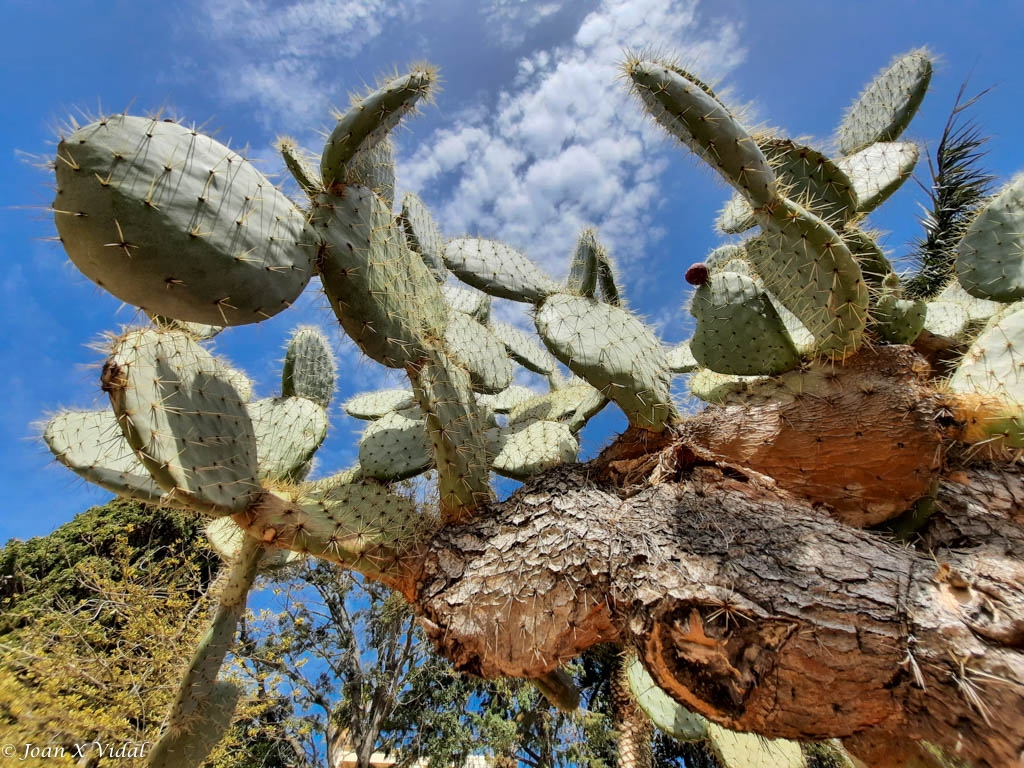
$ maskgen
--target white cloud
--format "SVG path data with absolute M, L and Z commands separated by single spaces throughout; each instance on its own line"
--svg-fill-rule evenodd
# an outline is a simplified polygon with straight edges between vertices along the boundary
M 201 71 L 202 76 L 212 76 L 224 100 L 257 106 L 262 120 L 277 127 L 303 125 L 311 119 L 319 122 L 337 96 L 337 59 L 352 59 L 394 22 L 414 17 L 424 0 L 290 0 L 197 0 L 199 19 L 191 20 L 190 29 L 203 31 L 215 55 Z
M 521 46 L 525 41 L 529 31 L 539 26 L 561 10 L 565 5 L 564 1 L 535 2 L 535 0 L 488 0 L 480 6 L 481 14 L 485 17 L 489 40 L 509 50 Z
M 696 0 L 605 0 L 583 20 L 569 44 L 535 53 L 518 61 L 518 73 L 510 88 L 497 94 L 492 109 L 475 110 L 425 138 L 398 163 L 399 185 L 418 192 L 432 204 L 447 236 L 470 234 L 500 239 L 522 250 L 558 278 L 568 269 L 568 255 L 581 227 L 598 225 L 601 238 L 623 265 L 639 257 L 647 244 L 659 238 L 660 176 L 668 164 L 668 151 L 679 152 L 645 116 L 622 82 L 619 67 L 625 50 L 638 49 L 678 53 L 685 63 L 706 78 L 720 77 L 743 59 L 737 27 L 725 20 L 706 26 L 700 22 Z M 508 11 L 509 3 L 496 3 Z

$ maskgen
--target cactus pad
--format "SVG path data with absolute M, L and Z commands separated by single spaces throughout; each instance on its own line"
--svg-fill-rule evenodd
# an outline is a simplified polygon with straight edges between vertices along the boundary
M 662 431 L 674 411 L 669 390 L 671 374 L 661 344 L 650 329 L 623 309 L 582 297 L 558 294 L 545 301 L 538 311 L 535 319 L 539 333 L 553 355 L 622 408 L 631 424 L 642 426 L 652 431 Z
M 974 392 L 1004 396 L 1008 401 L 1024 404 L 1024 304 L 1015 304 L 1008 307 L 1001 313 L 994 316 L 983 332 L 975 341 L 965 355 L 950 381 L 950 388 L 955 392 Z
M 282 396 L 287 397 L 301 397 L 327 408 L 334 393 L 335 387 L 336 366 L 329 342 L 326 337 L 318 328 L 311 326 L 303 326 L 296 329 L 288 341 L 282 374 Z
M 547 276 L 522 254 L 507 245 L 495 241 L 473 238 L 463 238 L 450 241 L 445 248 L 444 257 L 446 265 L 460 280 L 490 295 L 528 303 L 539 303 L 547 296 L 560 290 L 558 285 Z
M 670 370 L 674 373 L 680 374 L 689 373 L 700 367 L 692 353 L 690 343 L 688 340 L 666 350 L 666 357 Z
M 575 462 L 580 444 L 567 424 L 547 421 L 534 421 L 505 429 L 498 427 L 488 430 L 491 469 L 498 474 L 516 480 L 525 480 L 534 475 L 561 464 Z
M 327 414 L 323 406 L 311 400 L 302 397 L 264 398 L 246 405 L 251 419 L 256 441 L 259 478 L 273 480 L 296 480 L 326 437 L 328 424 Z
M 447 310 L 438 285 L 422 260 L 409 249 L 405 237 L 385 203 L 372 191 L 363 187 L 347 186 L 338 195 L 322 194 L 314 202 L 314 222 L 326 241 L 326 248 L 320 260 L 321 280 L 331 305 L 346 332 L 369 357 L 386 366 L 399 368 L 422 357 L 425 339 L 442 337 L 446 323 Z
M 869 146 L 852 155 L 838 160 L 837 164 L 847 175 L 852 182 L 858 213 L 865 214 L 874 210 L 900 187 L 911 175 L 919 157 L 919 150 L 916 144 L 907 142 L 880 142 Z
M 706 85 L 684 71 L 664 63 L 631 59 L 625 65 L 626 73 L 631 79 L 633 88 L 655 120 L 716 170 L 745 196 L 754 207 L 764 206 L 777 198 L 776 179 L 769 162 L 755 141 Z
M 415 400 L 411 390 L 396 388 L 365 393 L 355 396 L 346 402 L 343 407 L 348 415 L 358 419 L 371 420 L 380 418 L 390 412 L 408 408 L 414 404 Z
M 447 278 L 448 272 L 444 264 L 444 241 L 440 230 L 423 201 L 416 194 L 408 193 L 403 196 L 400 219 L 411 249 L 419 254 L 438 282 L 443 284 Z
M 476 400 L 483 407 L 499 414 L 508 414 L 519 405 L 535 397 L 537 393 L 532 390 L 522 386 L 513 384 L 501 392 L 491 395 L 479 395 Z
M 962 287 L 971 295 L 979 298 L 1004 302 L 1009 302 L 1024 298 L 1024 173 L 1009 183 L 979 212 L 959 244 L 956 262 L 956 272 Z
M 782 321 L 769 298 L 750 277 L 734 272 L 719 272 L 695 291 L 690 310 L 698 321 L 690 346 L 693 356 L 699 365 L 721 373 L 736 375 L 773 375 L 797 367 L 800 357 Z
M 597 289 L 598 275 L 598 254 L 601 249 L 593 229 L 585 229 L 579 236 L 570 266 L 565 288 L 566 292 L 579 296 L 594 297 Z
M 518 404 L 510 411 L 508 421 L 509 427 L 540 420 L 552 422 L 565 422 L 573 433 L 577 432 L 608 403 L 608 399 L 597 390 L 585 382 L 581 381 L 541 395 L 536 395 Z
M 513 360 L 529 370 L 542 375 L 547 375 L 554 371 L 557 365 L 556 361 L 548 352 L 535 342 L 533 337 L 510 325 L 496 321 L 489 326 L 491 331 L 496 338 L 503 343 L 509 355 Z
M 153 480 L 124 437 L 115 415 L 109 410 L 97 411 L 66 411 L 56 415 L 46 424 L 43 435 L 45 442 L 56 459 L 85 479 L 115 494 L 149 503 L 160 503 L 163 491 Z
M 444 337 L 445 347 L 450 357 L 468 371 L 474 391 L 487 394 L 491 394 L 502 391 L 510 385 L 512 377 L 511 362 L 503 344 L 485 327 L 468 315 L 453 311 L 450 315 Z
M 225 563 L 231 563 L 240 555 L 246 534 L 231 517 L 221 517 L 209 522 L 206 527 L 206 534 L 211 546 Z M 264 550 L 259 562 L 258 569 L 262 572 L 273 571 L 297 562 L 302 558 L 301 554 L 285 549 L 269 548 Z
M 370 147 L 362 149 L 355 154 L 344 167 L 344 184 L 362 186 L 373 190 L 389 209 L 393 208 L 395 183 L 394 151 L 392 142 L 387 138 Z
M 245 406 L 222 367 L 206 350 L 184 333 L 146 329 L 127 332 L 116 340 L 103 369 L 103 384 L 125 436 L 159 486 L 197 510 L 216 516 L 243 511 L 258 492 L 256 445 L 252 423 Z
M 176 123 L 119 114 L 80 128 L 59 143 L 56 166 L 57 194 L 53 205 L 59 235 L 71 260 L 86 276 L 122 300 L 154 313 L 203 324 L 234 325 L 259 322 L 289 307 L 311 278 L 317 245 L 303 213 L 246 160 L 214 140 Z
M 359 151 L 370 149 L 382 141 L 404 116 L 413 110 L 416 102 L 428 96 L 436 80 L 436 74 L 430 69 L 418 68 L 403 76 L 392 79 L 373 92 L 363 97 L 353 98 L 350 108 L 344 113 L 339 114 L 337 124 L 328 138 L 322 155 L 320 171 L 324 186 L 329 187 L 345 180 L 346 167 Z
M 917 49 L 899 57 L 872 81 L 849 110 L 839 129 L 839 144 L 842 154 L 850 155 L 876 142 L 889 142 L 895 140 L 909 124 L 921 103 L 929 84 L 932 72 L 932 60 L 926 49 Z
M 424 419 L 416 411 L 390 412 L 367 425 L 359 444 L 359 464 L 364 474 L 386 482 L 408 479 L 424 472 L 432 466 L 432 457 Z
M 467 314 L 479 322 L 485 324 L 489 321 L 491 305 L 491 297 L 485 293 L 476 289 L 452 284 L 446 284 L 441 287 L 443 297 L 450 310 Z

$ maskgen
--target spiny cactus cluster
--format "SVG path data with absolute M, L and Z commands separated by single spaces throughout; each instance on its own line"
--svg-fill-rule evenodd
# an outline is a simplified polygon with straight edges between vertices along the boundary
M 91 482 L 139 501 L 186 507 L 211 517 L 210 542 L 233 565 L 220 608 L 179 692 L 154 764 L 193 765 L 218 738 L 237 693 L 215 679 L 256 572 L 283 567 L 298 553 L 311 553 L 397 584 L 404 560 L 439 524 L 466 519 L 491 497 L 490 472 L 521 480 L 577 457 L 579 430 L 611 400 L 636 428 L 658 433 L 682 420 L 669 392 L 673 373 L 692 373 L 690 392 L 713 403 L 748 403 L 750 381 L 760 381 L 757 398 L 772 397 L 772 383 L 851 356 L 865 343 L 912 343 L 924 329 L 964 344 L 987 322 L 948 384 L 954 403 L 976 427 L 968 439 L 1024 446 L 1017 348 L 1024 348 L 1024 310 L 1012 303 L 1023 296 L 1024 179 L 1017 179 L 984 208 L 959 245 L 956 282 L 929 303 L 904 297 L 899 279 L 863 219 L 909 177 L 919 154 L 915 144 L 898 140 L 928 89 L 932 61 L 924 50 L 901 57 L 869 86 L 840 125 L 838 159 L 789 138 L 751 134 L 705 83 L 671 63 L 630 57 L 623 67 L 634 90 L 653 117 L 737 189 L 719 221 L 724 233 L 759 232 L 718 250 L 686 276 L 696 287 L 690 307 L 697 321 L 692 341 L 669 349 L 621 301 L 610 257 L 592 230 L 581 233 L 563 286 L 509 245 L 478 238 L 445 239 L 422 199 L 406 194 L 395 214 L 393 153 L 387 134 L 430 93 L 437 75 L 426 67 L 390 80 L 340 114 L 317 163 L 287 138 L 279 141 L 280 154 L 307 199 L 297 205 L 268 182 L 249 162 L 209 137 L 173 122 L 117 114 L 74 129 L 59 143 L 55 213 L 59 235 L 73 262 L 97 284 L 151 315 L 155 326 L 127 330 L 112 338 L 102 380 L 112 411 L 57 414 L 46 427 L 45 438 L 57 459 Z M 326 338 L 308 327 L 295 332 L 285 358 L 281 396 L 252 402 L 250 381 L 202 346 L 220 327 L 259 322 L 292 305 L 315 273 L 342 328 L 371 360 L 406 372 L 410 387 L 358 395 L 343 406 L 350 415 L 366 421 L 356 467 L 317 482 L 304 481 L 324 437 L 336 371 Z M 651 684 L 634 664 L 634 691 L 658 725 L 689 738 L 710 738 L 728 765 L 756 764 L 727 758 L 725 731 L 649 700 Z M 428 471 L 435 472 L 439 515 L 428 515 L 390 485 Z M 529 334 L 491 318 L 491 297 L 530 304 L 542 347 Z M 548 379 L 548 392 L 538 393 L 513 384 L 515 363 Z

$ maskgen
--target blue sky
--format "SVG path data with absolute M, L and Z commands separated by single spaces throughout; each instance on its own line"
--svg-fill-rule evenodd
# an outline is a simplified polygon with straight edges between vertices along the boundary
M 391 0 L 180 0 L 176 2 L 5 0 L 0 9 L 6 40 L 0 54 L 5 104 L 0 160 L 0 317 L 5 394 L 9 405 L 0 416 L 0 474 L 8 497 L 0 518 L 0 540 L 47 533 L 85 508 L 110 498 L 51 461 L 32 424 L 61 407 L 105 407 L 98 385 L 99 354 L 85 347 L 102 333 L 133 321 L 134 311 L 96 288 L 71 266 L 52 237 L 50 175 L 25 161 L 25 155 L 53 156 L 57 127 L 68 114 L 159 110 L 206 125 L 234 147 L 245 146 L 266 174 L 282 174 L 270 144 L 282 132 L 318 151 L 318 131 L 328 127 L 330 110 L 386 73 L 425 60 L 441 67 L 443 91 L 398 133 L 398 186 L 421 193 L 449 237 L 470 234 L 504 239 L 562 278 L 576 233 L 594 224 L 619 263 L 621 282 L 633 308 L 655 325 L 667 343 L 689 336 L 682 271 L 720 242 L 711 225 L 730 191 L 648 121 L 616 75 L 624 48 L 647 48 L 675 55 L 702 77 L 722 83 L 733 103 L 745 103 L 751 117 L 826 148 L 842 114 L 870 78 L 896 55 L 925 44 L 941 58 L 930 93 L 907 135 L 933 148 L 961 82 L 970 75 L 973 90 L 995 85 L 974 113 L 992 137 L 987 166 L 1004 180 L 1024 168 L 1024 142 L 1015 139 L 1024 93 L 1019 44 L 1024 15 L 1020 0 L 888 2 L 621 0 L 518 2 L 511 0 Z M 298 306 L 266 323 L 231 330 L 217 339 L 217 349 L 256 378 L 258 397 L 276 394 L 283 340 L 294 324 L 321 323 L 336 341 L 342 375 L 320 471 L 342 469 L 353 459 L 359 423 L 342 415 L 337 403 L 359 391 L 402 382 L 357 355 L 312 287 Z M 889 232 L 885 245 L 897 257 L 919 231 L 914 217 L 921 192 L 909 183 L 871 221 Z M 624 422 L 610 410 L 587 428 L 584 449 L 592 453 Z M 519 308 L 502 306 L 498 316 L 523 323 Z

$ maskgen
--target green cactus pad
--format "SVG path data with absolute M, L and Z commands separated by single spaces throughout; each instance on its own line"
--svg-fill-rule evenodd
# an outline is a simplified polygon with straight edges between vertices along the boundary
M 543 341 L 555 357 L 617 404 L 625 413 L 630 423 L 654 431 L 661 431 L 674 413 L 670 392 L 671 376 L 662 346 L 652 331 L 625 310 L 587 298 L 558 294 L 545 301 L 536 314 L 536 325 Z
M 125 437 L 159 486 L 193 508 L 216 517 L 244 510 L 259 491 L 255 434 L 245 405 L 219 362 L 186 334 L 149 328 L 127 332 L 116 340 L 104 367 L 102 380 Z
M 982 321 L 987 321 L 997 312 L 1005 308 L 1005 303 L 975 297 L 967 293 L 961 285 L 958 279 L 954 278 L 935 298 L 939 301 L 955 303 L 961 305 L 968 314 L 971 320 Z
M 66 411 L 53 416 L 45 426 L 43 437 L 49 449 L 57 460 L 83 478 L 115 494 L 149 503 L 160 503 L 163 491 L 153 480 L 124 437 L 115 415 L 109 410 L 97 411 Z
M 897 190 L 911 175 L 919 157 L 919 150 L 916 144 L 907 142 L 880 142 L 869 146 L 850 156 L 837 160 L 837 166 L 845 172 L 852 182 L 858 214 L 867 214 L 874 210 Z
M 506 245 L 495 241 L 473 238 L 461 238 L 450 241 L 445 248 L 444 257 L 446 265 L 460 280 L 490 295 L 528 303 L 539 303 L 547 296 L 560 290 L 559 286 L 541 271 L 521 253 Z
M 319 195 L 314 204 L 314 224 L 324 237 L 326 248 L 320 260 L 320 273 L 325 292 L 344 330 L 369 357 L 386 366 L 400 368 L 422 357 L 426 339 L 440 339 L 446 326 L 447 310 L 439 286 L 422 260 L 409 249 L 406 240 L 386 204 L 372 191 L 363 187 L 346 186 L 337 194 Z
M 485 327 L 468 315 L 453 311 L 450 315 L 444 337 L 445 346 L 449 356 L 468 371 L 474 392 L 487 394 L 497 393 L 507 388 L 512 381 L 512 366 L 503 344 Z
M 964 356 L 950 380 L 950 388 L 955 392 L 974 392 L 1004 396 L 1010 402 L 1024 404 L 1024 304 L 1018 303 L 1010 306 L 1000 314 L 995 315 Z
M 708 723 L 708 740 L 710 746 L 725 768 L 805 768 L 806 762 L 799 742 L 778 739 L 770 740 L 753 733 L 742 733 L 728 730 L 713 723 Z
M 965 341 L 976 328 L 976 323 L 972 319 L 966 307 L 959 303 L 935 300 L 926 302 L 926 315 L 924 328 L 933 334 L 945 337 L 958 342 Z
M 680 374 L 689 373 L 694 371 L 700 367 L 691 350 L 691 342 L 685 341 L 666 350 L 666 358 L 670 369 L 673 373 Z
M 501 392 L 491 395 L 478 395 L 477 401 L 484 408 L 500 414 L 508 414 L 519 405 L 535 397 L 537 393 L 529 388 L 513 384 Z
M 705 718 L 688 710 L 673 699 L 658 686 L 644 668 L 635 654 L 626 665 L 626 676 L 631 691 L 637 703 L 658 729 L 678 740 L 688 742 L 704 740 L 707 736 L 709 723 Z
M 256 441 L 259 478 L 271 480 L 296 480 L 302 474 L 302 470 L 326 438 L 328 423 L 327 414 L 323 406 L 316 402 L 302 397 L 264 398 L 246 405 L 251 419 Z
M 327 409 L 335 389 L 336 365 L 328 338 L 315 326 L 302 326 L 295 329 L 287 344 L 282 374 L 282 396 L 287 397 L 296 397 L 305 398 Z
M 207 538 L 212 548 L 225 563 L 231 563 L 240 555 L 246 536 L 245 531 L 230 517 L 221 517 L 209 522 L 206 527 Z M 299 553 L 289 550 L 274 548 L 268 548 L 263 552 L 258 565 L 259 571 L 265 573 L 277 570 L 300 561 L 303 556 Z
M 870 288 L 876 291 L 881 290 L 883 282 L 888 276 L 894 274 L 893 267 L 873 237 L 866 232 L 856 227 L 849 226 L 838 232 L 850 251 L 852 256 L 859 265 L 865 281 Z
M 491 297 L 483 292 L 475 289 L 452 284 L 445 284 L 441 288 L 443 298 L 450 310 L 466 314 L 484 325 L 489 322 L 491 306 Z
M 794 201 L 834 226 L 843 224 L 857 213 L 857 202 L 851 179 L 825 155 L 815 149 L 788 139 L 776 138 L 763 138 L 758 143 L 769 162 L 786 197 Z M 758 223 L 749 203 L 742 196 L 734 195 L 721 214 L 718 227 L 727 233 L 738 233 L 748 230 Z
M 592 386 L 583 381 L 540 395 L 536 395 L 518 404 L 509 412 L 508 423 L 510 427 L 540 420 L 554 422 L 564 422 L 573 433 L 577 432 L 608 403 L 608 399 Z
M 193 768 L 202 765 L 209 754 L 224 737 L 233 720 L 238 701 L 244 693 L 243 689 L 235 683 L 216 681 L 211 684 L 209 694 L 197 703 L 183 728 L 175 728 L 163 734 L 147 758 L 147 768 Z
M 246 160 L 223 145 L 180 124 L 119 114 L 82 127 L 59 143 L 56 164 L 57 193 L 53 205 L 58 232 L 69 257 L 85 275 L 118 298 L 150 312 L 187 321 L 215 325 L 240 325 L 265 320 L 291 305 L 311 278 L 318 243 L 302 212 Z
M 182 331 L 188 334 L 197 341 L 205 341 L 213 338 L 224 330 L 224 326 L 216 326 L 177 320 L 156 314 L 150 314 L 149 316 L 154 325 L 161 328 Z
M 525 368 L 541 375 L 547 375 L 556 369 L 557 362 L 548 352 L 535 342 L 532 336 L 508 324 L 496 321 L 490 324 L 490 330 L 497 339 L 503 343 L 510 357 Z
M 716 170 L 745 196 L 755 208 L 766 205 L 777 198 L 776 179 L 769 162 L 755 141 L 707 86 L 689 74 L 673 66 L 659 62 L 631 59 L 625 63 L 625 69 L 632 82 L 633 89 L 655 120 Z
M 348 161 L 344 168 L 344 184 L 361 186 L 371 189 L 377 194 L 390 210 L 394 205 L 395 174 L 393 145 L 390 139 L 386 138 L 377 144 L 359 151 Z
M 845 244 L 828 224 L 788 199 L 768 213 L 759 213 L 758 218 L 764 232 L 746 243 L 747 257 L 767 288 L 815 336 L 817 353 L 841 357 L 856 351 L 866 325 L 868 302 L 868 292 L 860 269 Z
M 286 136 L 280 136 L 274 144 L 281 155 L 287 169 L 302 190 L 311 198 L 323 191 L 323 186 L 320 179 L 318 170 L 313 168 L 313 159 L 300 149 L 294 139 Z
M 930 81 L 932 70 L 931 55 L 924 49 L 917 49 L 899 57 L 872 81 L 849 110 L 839 128 L 839 146 L 843 155 L 850 155 L 874 143 L 894 141 L 910 123 L 922 101 Z
M 381 87 L 366 96 L 353 98 L 350 108 L 344 113 L 337 114 L 338 122 L 328 138 L 322 155 L 320 171 L 324 186 L 330 188 L 333 184 L 345 181 L 346 167 L 359 151 L 369 149 L 380 143 L 405 115 L 411 112 L 418 101 L 428 96 L 437 79 L 435 71 L 427 68 L 417 68 L 407 74 L 384 83 Z
M 1024 298 L 1024 173 L 1009 183 L 979 212 L 959 244 L 955 268 L 960 283 L 969 294 L 982 299 L 1009 302 Z
M 232 367 L 222 360 L 218 360 L 223 374 L 231 383 L 235 389 L 243 403 L 247 403 L 251 400 L 253 392 L 253 381 L 242 371 Z
M 567 424 L 547 421 L 534 421 L 505 429 L 498 427 L 488 430 L 489 454 L 491 458 L 491 469 L 498 474 L 516 480 L 523 480 L 558 465 L 575 462 L 580 444 Z
M 411 411 L 390 412 L 367 425 L 359 444 L 359 464 L 364 474 L 386 482 L 390 482 L 407 479 L 421 474 L 431 467 L 432 461 L 430 442 L 427 437 L 425 421 L 422 417 L 414 418 Z
M 408 408 L 416 402 L 411 390 L 396 388 L 365 393 L 355 396 L 346 402 L 343 407 L 348 415 L 358 419 L 369 420 L 378 419 L 391 412 Z
M 408 193 L 403 197 L 400 218 L 411 249 L 419 254 L 438 282 L 443 284 L 448 276 L 448 271 L 444 264 L 444 241 L 440 230 L 423 201 L 416 194 Z
M 882 292 L 872 311 L 872 327 L 886 341 L 893 344 L 912 344 L 924 328 L 927 311 L 925 300 L 904 300 L 897 275 L 892 273 L 883 280 Z
M 800 356 L 770 299 L 750 277 L 734 272 L 719 272 L 711 276 L 710 280 L 695 291 L 690 310 L 698 321 L 690 346 L 694 358 L 699 365 L 721 373 L 733 375 L 773 375 L 796 367 L 800 361 Z
M 744 394 L 751 383 L 764 380 L 764 377 L 753 377 L 733 376 L 717 373 L 708 369 L 700 369 L 691 375 L 688 384 L 690 394 L 701 400 L 712 404 L 723 405 L 744 402 Z
M 749 264 L 746 260 L 746 255 L 744 246 L 740 244 L 725 244 L 714 249 L 704 258 L 704 263 L 710 272 L 721 271 L 735 271 L 750 275 Z M 741 261 L 747 264 L 747 268 L 734 268 L 734 262 Z
M 618 307 L 621 303 L 620 295 L 615 275 L 615 269 L 613 261 L 605 248 L 600 247 L 597 253 L 598 261 L 598 297 L 604 302 Z
M 596 238 L 596 233 L 591 229 L 585 229 L 580 234 L 571 261 L 569 274 L 566 281 L 565 288 L 566 292 L 579 296 L 594 297 L 597 289 L 599 253 L 602 249 Z
M 438 474 L 438 485 L 442 515 L 449 519 L 459 518 L 489 499 L 487 448 L 485 436 L 486 422 L 472 392 L 469 374 L 440 351 L 432 349 L 418 367 L 410 369 L 416 399 L 425 415 L 434 463 Z

